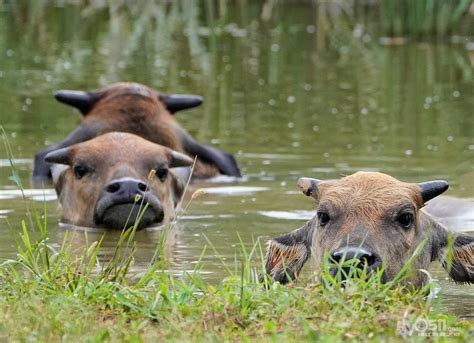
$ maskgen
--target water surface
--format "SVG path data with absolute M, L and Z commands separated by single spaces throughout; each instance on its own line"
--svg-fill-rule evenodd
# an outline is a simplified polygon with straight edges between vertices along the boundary
M 169 244 L 170 271 L 178 273 L 194 269 L 208 239 L 217 248 L 220 259 L 209 246 L 202 258 L 204 276 L 212 282 L 227 276 L 221 260 L 232 265 L 239 257 L 240 241 L 249 248 L 258 238 L 262 241 L 297 228 L 315 212 L 313 202 L 295 189 L 297 177 L 336 178 L 359 170 L 382 171 L 409 182 L 445 179 L 450 181 L 449 195 L 464 198 L 474 197 L 474 123 L 473 70 L 474 52 L 469 38 L 459 37 L 454 41 L 412 43 L 399 46 L 381 44 L 376 32 L 367 31 L 361 37 L 344 21 L 327 31 L 314 14 L 314 8 L 306 4 L 279 5 L 275 16 L 262 20 L 260 3 L 228 4 L 225 9 L 206 4 L 180 3 L 97 8 L 42 1 L 28 7 L 6 1 L 0 5 L 0 106 L 1 122 L 10 143 L 26 198 L 45 208 L 54 240 L 59 244 L 67 229 L 57 227 L 58 218 L 57 203 L 51 186 L 36 189 L 30 180 L 33 153 L 64 138 L 79 122 L 80 116 L 76 111 L 56 102 L 51 95 L 58 89 L 93 89 L 117 81 L 137 81 L 167 92 L 199 94 L 206 100 L 200 108 L 176 114 L 181 124 L 199 140 L 235 154 L 247 179 L 238 183 L 193 185 L 188 193 L 207 186 L 205 193 L 192 201 L 180 220 L 177 232 Z M 14 257 L 20 225 L 28 210 L 13 179 L 4 146 L 0 152 L 0 227 L 1 233 L 0 258 Z M 472 287 L 450 284 L 440 266 L 433 266 L 432 273 L 440 281 L 447 311 L 469 318 L 474 318 L 474 293 Z M 155 232 L 140 232 L 137 237 L 136 271 L 144 268 L 153 254 L 159 235 Z M 472 220 L 453 224 L 452 230 L 473 231 Z M 106 260 L 115 240 L 111 233 L 101 257 Z M 77 235 L 76 246 L 84 245 L 84 236 Z M 89 240 L 100 237 L 101 233 L 89 233 Z

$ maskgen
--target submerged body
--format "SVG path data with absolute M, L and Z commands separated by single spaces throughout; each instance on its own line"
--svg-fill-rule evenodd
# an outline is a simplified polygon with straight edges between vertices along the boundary
M 426 282 L 427 276 L 420 270 L 427 269 L 432 261 L 439 260 L 448 271 L 452 279 L 459 282 L 474 283 L 474 237 L 463 235 L 456 236 L 451 240 L 446 229 L 422 209 L 426 202 L 442 193 L 449 187 L 445 181 L 435 181 L 419 184 L 401 182 L 385 174 L 379 173 L 359 172 L 339 180 L 323 181 L 303 177 L 297 182 L 303 193 L 315 199 L 317 206 L 317 214 L 300 229 L 269 241 L 266 262 L 266 271 L 278 281 L 287 282 L 295 278 L 306 261 L 311 257 L 317 268 L 321 268 L 327 256 L 330 262 L 340 263 L 346 260 L 356 260 L 359 267 L 372 272 L 383 268 L 384 272 L 382 277 L 384 281 L 392 280 L 409 260 L 415 273 L 404 282 L 420 287 Z
M 83 115 L 81 124 L 60 143 L 36 154 L 33 174 L 33 178 L 39 180 L 46 179 L 51 176 L 50 167 L 44 162 L 44 158 L 49 152 L 91 139 L 106 133 L 115 131 L 132 133 L 155 143 L 166 146 L 176 151 L 184 153 L 192 158 L 197 157 L 197 160 L 193 176 L 197 178 L 210 178 L 221 174 L 237 177 L 241 176 L 240 171 L 233 156 L 219 150 L 196 141 L 178 124 L 173 115 L 177 111 L 197 106 L 203 101 L 200 97 L 188 95 L 167 95 L 137 83 L 117 83 L 110 86 L 92 92 L 74 91 L 59 91 L 56 95 L 56 99 L 61 102 L 77 108 Z
M 53 180 L 61 208 L 61 222 L 84 227 L 108 228 L 121 230 L 136 225 L 138 229 L 161 225 L 174 217 L 175 209 L 183 193 L 185 181 L 180 179 L 172 170 L 183 168 L 189 169 L 194 161 L 187 156 L 163 146 L 157 145 L 133 134 L 113 132 L 105 134 L 93 139 L 48 153 L 44 159 L 53 165 Z

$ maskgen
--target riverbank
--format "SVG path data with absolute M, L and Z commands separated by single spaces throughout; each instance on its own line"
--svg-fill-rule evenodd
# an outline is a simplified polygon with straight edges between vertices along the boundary
M 328 274 L 323 276 L 329 281 L 324 285 L 307 279 L 289 287 L 273 284 L 266 288 L 257 280 L 263 269 L 261 246 L 257 243 L 250 252 L 242 246 L 233 266 L 226 265 L 228 276 L 216 285 L 207 283 L 199 276 L 202 263 L 198 263 L 194 272 L 184 273 L 178 278 L 165 272 L 167 262 L 160 258 L 162 244 L 158 244 L 156 256 L 146 271 L 138 275 L 130 275 L 129 271 L 133 263 L 133 230 L 123 234 L 111 261 L 99 265 L 100 242 L 91 242 L 80 252 L 74 252 L 66 237 L 61 248 L 49 244 L 47 230 L 41 221 L 36 221 L 39 230 L 29 230 L 24 223 L 16 259 L 3 261 L 0 266 L 0 339 L 11 341 L 87 341 L 91 342 L 114 341 L 281 341 L 334 341 L 347 340 L 392 341 L 407 338 L 419 340 L 429 337 L 463 341 L 472 339 L 473 324 L 442 313 L 442 299 L 424 295 L 437 286 L 434 281 L 422 290 L 409 290 L 396 285 L 381 283 L 377 274 L 366 280 L 354 280 L 344 288 L 339 287 Z M 207 254 L 214 249 L 209 241 Z

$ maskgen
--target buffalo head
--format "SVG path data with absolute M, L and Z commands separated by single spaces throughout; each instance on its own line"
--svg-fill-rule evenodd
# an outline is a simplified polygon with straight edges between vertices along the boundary
M 298 179 L 298 185 L 305 195 L 312 197 L 318 206 L 315 217 L 299 229 L 289 234 L 278 237 L 269 241 L 266 259 L 266 271 L 278 281 L 285 282 L 295 278 L 304 264 L 311 255 L 317 267 L 321 267 L 327 255 L 328 260 L 340 265 L 345 260 L 356 261 L 355 265 L 371 272 L 383 267 L 384 272 L 382 280 L 391 280 L 400 272 L 406 263 L 410 261 L 410 268 L 417 272 L 404 281 L 418 287 L 426 282 L 426 274 L 419 270 L 428 268 L 431 261 L 440 260 L 455 281 L 474 283 L 474 237 L 463 235 L 456 236 L 450 246 L 447 230 L 421 209 L 426 202 L 447 190 L 449 185 L 444 181 L 432 181 L 418 184 L 401 182 L 385 174 L 369 172 L 359 172 L 339 180 L 325 181 L 308 178 Z M 334 268 L 331 273 L 341 272 L 340 268 Z
M 181 127 L 172 114 L 178 111 L 198 106 L 202 103 L 202 97 L 193 95 L 173 95 L 161 93 L 142 84 L 121 82 L 93 91 L 76 91 L 66 90 L 58 91 L 55 95 L 56 99 L 79 110 L 83 114 L 81 124 L 61 142 L 44 151 L 36 153 L 33 174 L 33 178 L 37 180 L 48 179 L 51 175 L 50 167 L 44 161 L 44 157 L 51 151 L 89 140 L 108 132 L 128 132 L 187 155 L 192 158 L 197 157 L 197 161 L 194 176 L 198 178 L 207 178 L 221 174 L 233 176 L 240 176 L 240 171 L 233 156 L 196 141 Z
M 183 182 L 173 172 L 173 168 L 190 166 L 193 162 L 188 156 L 148 141 L 138 136 L 126 133 L 113 132 L 105 134 L 88 141 L 50 152 L 45 157 L 46 162 L 54 164 L 53 172 L 55 187 L 62 210 L 62 222 L 85 227 L 99 227 L 117 229 L 124 229 L 136 224 L 139 229 L 159 225 L 173 216 L 175 207 L 183 192 Z

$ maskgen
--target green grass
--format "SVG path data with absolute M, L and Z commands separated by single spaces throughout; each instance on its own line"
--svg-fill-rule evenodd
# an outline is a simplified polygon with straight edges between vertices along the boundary
M 342 288 L 339 281 L 331 276 L 327 267 L 321 273 L 286 287 L 265 278 L 265 288 L 258 278 L 264 274 L 263 249 L 258 241 L 249 249 L 241 242 L 239 257 L 233 266 L 224 265 L 228 275 L 217 284 L 212 284 L 203 279 L 200 273 L 201 263 L 190 273 L 185 273 L 178 278 L 163 271 L 167 264 L 164 254 L 167 235 L 175 228 L 171 225 L 164 229 L 153 257 L 146 271 L 136 274 L 131 273 L 136 247 L 134 239 L 136 225 L 122 232 L 110 261 L 100 262 L 98 258 L 103 240 L 89 242 L 86 232 L 84 249 L 78 251 L 68 238 L 68 230 L 60 247 L 50 242 L 44 207 L 41 211 L 24 199 L 29 215 L 21 224 L 16 258 L 0 260 L 0 341 L 32 341 L 47 342 L 66 341 L 109 342 L 122 341 L 217 341 L 347 341 L 369 340 L 378 342 L 400 340 L 408 337 L 415 340 L 423 340 L 416 328 L 421 324 L 436 324 L 428 333 L 436 334 L 456 333 L 453 339 L 461 341 L 473 340 L 472 324 L 440 312 L 442 305 L 440 299 L 425 296 L 434 284 L 418 290 L 404 288 L 396 283 L 381 283 L 382 271 L 369 276 L 363 271 L 349 269 L 349 274 L 359 274 L 360 278 L 352 278 Z M 6 149 L 12 163 L 11 150 L 3 134 Z M 218 250 L 209 239 L 208 246 L 218 255 Z M 190 199 L 196 199 L 199 194 L 198 190 Z M 11 172 L 15 175 L 13 162 Z
M 133 228 L 123 233 L 112 260 L 99 266 L 97 260 L 101 242 L 91 242 L 80 253 L 74 252 L 66 237 L 63 245 L 56 249 L 50 245 L 47 230 L 43 228 L 37 232 L 32 232 L 23 224 L 17 259 L 3 261 L 0 266 L 0 336 L 1 340 L 26 341 L 148 341 L 155 340 L 200 341 L 233 341 L 237 340 L 262 341 L 287 340 L 291 341 L 312 340 L 324 341 L 368 339 L 375 341 L 398 339 L 397 332 L 407 334 L 417 318 L 445 323 L 445 327 L 455 328 L 458 340 L 466 340 L 472 327 L 468 322 L 463 322 L 452 316 L 438 313 L 439 303 L 424 296 L 427 289 L 409 290 L 393 284 L 381 284 L 380 275 L 352 280 L 343 288 L 324 271 L 325 283 L 305 281 L 289 286 L 270 283 L 266 289 L 258 280 L 262 263 L 262 252 L 257 242 L 250 252 L 242 245 L 236 274 L 228 267 L 229 275 L 215 286 L 201 279 L 198 266 L 195 271 L 177 278 L 163 272 L 166 262 L 159 255 L 162 247 L 158 246 L 156 262 L 151 263 L 147 271 L 139 275 L 129 275 L 130 268 L 133 263 Z
M 469 7 L 471 4 L 471 0 L 453 0 L 449 1 L 443 0 L 381 0 L 379 11 L 381 20 L 380 25 L 384 33 L 388 36 L 408 36 L 418 38 L 429 36 L 445 36 L 453 33 L 460 24 L 462 18 L 468 14 Z

